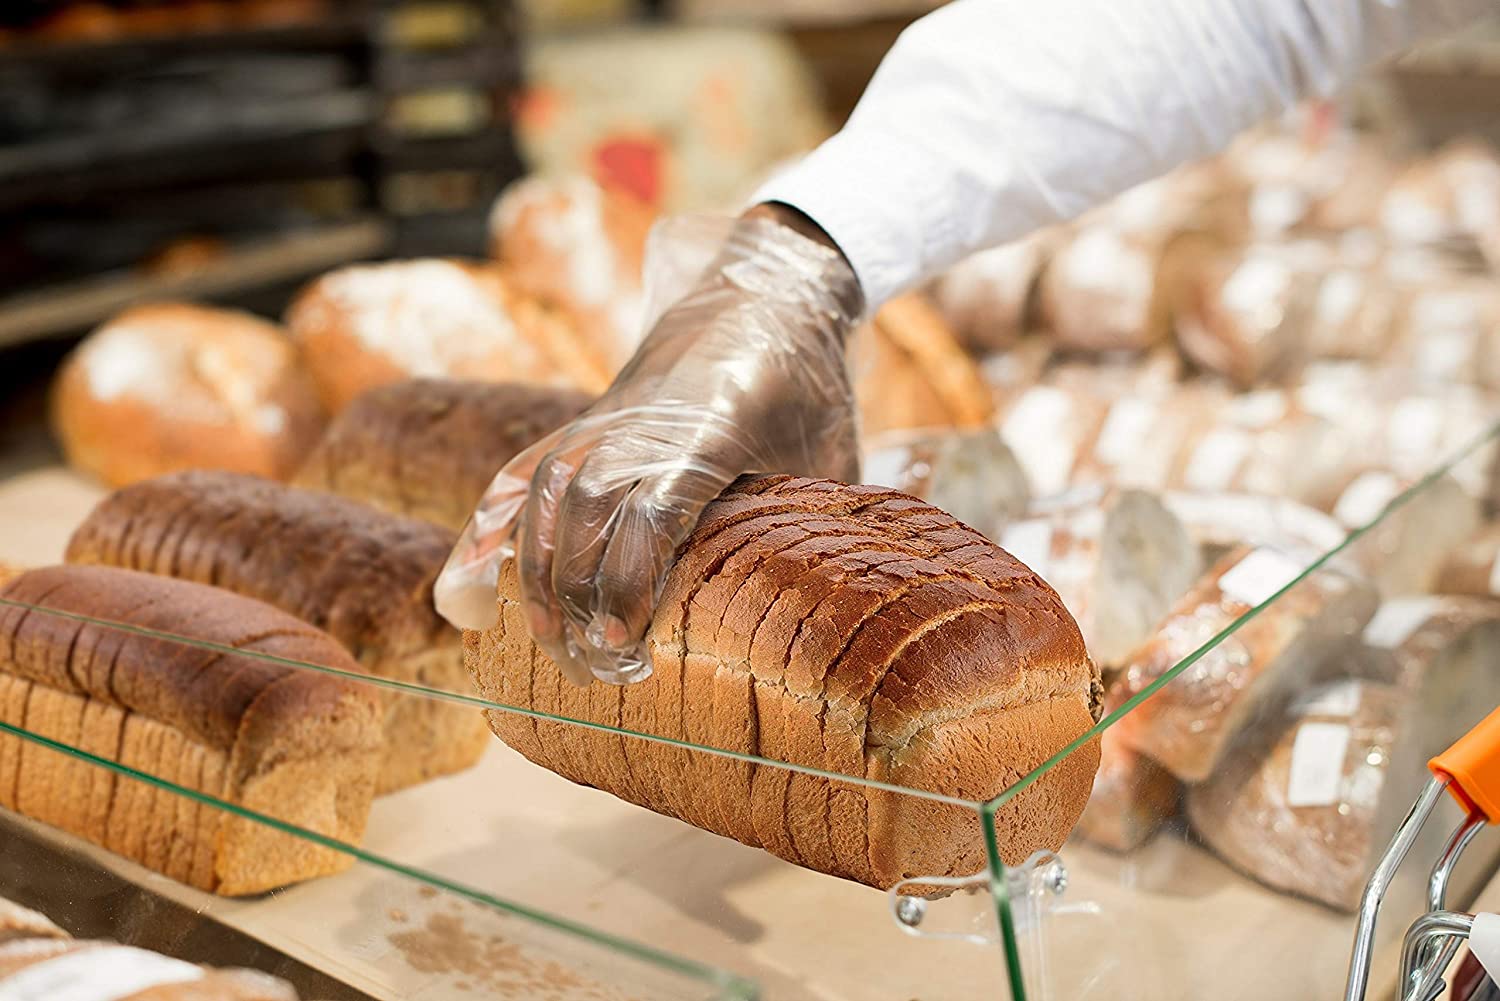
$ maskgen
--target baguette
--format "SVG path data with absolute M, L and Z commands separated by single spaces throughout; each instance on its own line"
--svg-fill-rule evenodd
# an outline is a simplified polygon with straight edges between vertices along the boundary
M 1076 625 L 1046 583 L 975 531 L 926 504 L 891 490 L 780 476 L 743 478 L 708 508 L 669 575 L 649 634 L 652 677 L 622 688 L 571 689 L 526 634 L 514 564 L 501 568 L 499 625 L 465 635 L 465 658 L 482 694 L 503 703 L 972 800 L 993 798 L 1091 727 L 1098 717 L 1101 686 Z M 496 711 L 489 719 L 496 734 L 528 758 L 564 776 L 820 871 L 885 888 L 907 878 L 973 873 L 987 858 L 978 815 L 971 809 Z M 999 811 L 996 817 L 999 854 L 1015 864 L 1039 848 L 1059 848 L 1083 808 L 1098 760 L 1097 742 L 1088 742 Z
M 234 648 L 351 671 L 359 668 L 329 636 L 265 604 L 212 588 L 115 568 L 64 566 L 29 570 L 0 589 L 0 596 L 18 604 L 0 605 L 0 718 L 6 723 L 237 805 L 348 843 L 360 840 L 374 790 L 380 749 L 380 704 L 365 687 L 327 675 L 64 617 L 85 615 Z M 181 881 L 223 895 L 251 894 L 346 869 L 348 856 L 128 777 L 16 736 L 0 736 L 0 805 L 61 828 Z
M 431 586 L 453 543 L 452 534 L 436 525 L 384 513 L 347 499 L 235 474 L 198 471 L 169 475 L 118 491 L 101 502 L 69 540 L 68 562 L 116 566 L 211 584 L 270 604 L 330 633 L 370 674 L 452 692 L 469 692 L 457 634 L 438 616 L 432 605 Z M 410 693 L 387 698 L 385 755 L 378 789 L 383 794 L 472 766 L 489 742 L 479 712 Z
M 460 531 L 495 474 L 519 452 L 581 413 L 592 400 L 587 394 L 567 389 L 435 379 L 414 379 L 370 390 L 357 398 L 335 421 L 296 476 L 295 484 L 348 496 L 384 510 L 430 521 Z

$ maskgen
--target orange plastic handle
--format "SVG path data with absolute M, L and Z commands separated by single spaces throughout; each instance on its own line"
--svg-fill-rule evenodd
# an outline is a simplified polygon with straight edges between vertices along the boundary
M 1437 777 L 1449 779 L 1449 790 L 1460 803 L 1472 812 L 1477 811 L 1491 824 L 1500 823 L 1500 708 L 1497 708 L 1445 751 L 1429 762 L 1429 768 Z

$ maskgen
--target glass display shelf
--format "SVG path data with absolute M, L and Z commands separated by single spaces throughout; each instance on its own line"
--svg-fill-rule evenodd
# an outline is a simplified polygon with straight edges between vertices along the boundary
M 997 835 L 1071 757 L 1135 718 L 1154 697 L 1198 671 L 1233 670 L 1257 624 L 1304 605 L 1324 574 L 1344 574 L 1359 548 L 1419 502 L 1456 462 L 1473 462 L 1500 431 L 1499 426 L 1391 501 L 1375 519 L 1322 550 L 1310 550 L 1253 605 L 1187 640 L 1150 683 L 1109 711 L 1092 730 L 989 799 L 966 799 L 664 738 L 486 700 L 473 694 L 381 679 L 269 654 L 222 650 L 377 690 L 388 709 L 404 700 L 432 701 L 530 718 L 560 741 L 668 744 L 683 752 L 821 783 L 874 800 L 897 798 L 911 815 L 971 830 L 982 861 L 970 877 L 913 879 L 887 892 L 826 876 L 569 781 L 532 764 L 495 739 L 473 768 L 376 798 L 358 844 L 186 788 L 169 776 L 118 765 L 33 722 L 0 726 L 0 756 L 21 743 L 71 762 L 74 776 L 107 770 L 119 785 L 138 784 L 321 847 L 353 861 L 345 870 L 256 896 L 228 899 L 191 888 L 49 825 L 6 811 L 0 894 L 44 911 L 79 934 L 114 938 L 198 961 L 251 966 L 286 977 L 308 998 L 461 999 L 480 997 L 637 998 L 863 998 L 1327 997 L 1341 989 L 1353 923 L 1346 910 L 1268 888 L 1221 859 L 1174 806 L 1149 841 L 1123 853 L 1076 836 L 1057 853 L 1005 859 Z M 1236 729 L 1270 734 L 1289 703 L 1365 669 L 1359 638 L 1376 601 L 1363 611 L 1344 609 L 1322 625 L 1324 646 L 1278 669 L 1277 696 L 1255 700 Z M 1490 707 L 1450 695 L 1423 704 L 1422 736 L 1450 739 L 1460 731 L 1447 720 Z M 201 639 L 62 612 L 43 601 L 25 604 L 26 614 L 70 617 L 169 644 L 218 649 Z M 1496 854 L 1483 837 L 1455 884 L 1456 902 L 1491 874 Z M 1391 914 L 1414 913 L 1425 871 L 1418 860 L 1391 896 Z M 27 544 L 43 558 L 47 547 L 35 534 L 77 522 L 63 511 L 40 507 Z M 1379 812 L 1382 824 L 1413 773 L 1392 768 Z M 1256 752 L 1226 739 L 1222 760 L 1249 760 Z M 1387 992 L 1395 971 L 1387 948 L 1376 956 Z M 1405 924 L 1393 916 L 1380 927 L 1383 947 Z M 1424 843 L 1413 859 L 1436 858 L 1436 847 Z M 1453 816 L 1431 825 L 1440 842 Z M 96 496 L 80 490 L 81 511 Z

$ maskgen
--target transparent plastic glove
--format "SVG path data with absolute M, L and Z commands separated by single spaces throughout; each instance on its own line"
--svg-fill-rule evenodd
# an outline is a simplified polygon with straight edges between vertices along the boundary
M 661 314 L 639 349 L 602 398 L 581 417 L 516 457 L 493 480 L 438 580 L 435 595 L 439 612 L 462 629 L 493 625 L 499 565 L 513 555 L 519 562 L 522 596 L 533 637 L 573 682 L 631 683 L 651 673 L 643 641 L 669 566 L 706 505 L 743 472 L 777 472 L 854 479 L 858 473 L 855 406 L 844 356 L 845 339 L 859 310 L 858 285 L 840 253 L 768 218 L 735 220 L 687 218 L 664 221 L 652 235 L 646 262 L 647 298 L 668 302 L 661 287 L 696 273 L 688 291 Z M 706 268 L 687 269 L 684 261 L 710 262 Z

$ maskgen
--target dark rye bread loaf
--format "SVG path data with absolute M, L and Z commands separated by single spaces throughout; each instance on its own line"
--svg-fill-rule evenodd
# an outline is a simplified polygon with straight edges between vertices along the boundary
M 0 721 L 217 798 L 350 843 L 361 839 L 373 794 L 380 754 L 380 706 L 366 687 L 320 673 L 116 629 L 9 603 L 0 606 Z M 344 855 L 16 736 L 0 735 L 0 805 L 69 831 L 177 880 L 224 895 L 250 894 L 345 869 L 351 860 Z M 137 626 L 233 648 L 355 671 L 359 668 L 330 637 L 270 606 L 217 589 L 114 568 L 63 566 L 26 571 L 0 589 L 7 601 Z
M 415 379 L 373 389 L 359 396 L 335 420 L 294 480 L 295 484 L 352 497 L 391 512 L 419 518 L 456 530 L 461 529 L 495 474 L 519 452 L 578 415 L 593 399 L 575 390 L 516 384 L 496 384 L 437 379 Z
M 502 569 L 498 626 L 464 635 L 466 660 L 484 696 L 503 703 L 973 800 L 993 798 L 1091 726 L 1099 715 L 1100 681 L 1075 624 L 1046 583 L 978 533 L 928 505 L 893 490 L 782 476 L 743 478 L 708 508 L 669 575 L 648 639 L 654 674 L 636 685 L 571 687 L 526 633 L 513 564 Z M 527 757 L 568 778 L 821 871 L 884 888 L 908 877 L 968 874 L 983 868 L 986 855 L 976 810 L 496 711 L 489 717 L 494 732 Z M 1059 848 L 1083 809 L 1099 757 L 1091 742 L 1001 809 L 996 818 L 1001 856 L 1016 864 L 1038 848 Z
M 347 499 L 248 476 L 212 471 L 191 471 L 148 480 L 118 491 L 101 502 L 73 535 L 67 551 L 68 562 L 119 566 L 213 585 L 266 602 L 322 629 L 345 646 L 368 673 L 451 692 L 469 692 L 457 633 L 433 610 L 431 587 L 454 541 L 450 532 L 433 524 L 389 514 Z M 490 740 L 478 711 L 416 694 L 387 695 L 385 758 L 379 792 L 384 793 L 467 768 L 478 760 Z

